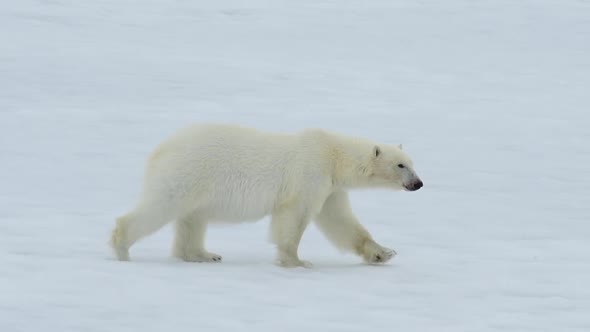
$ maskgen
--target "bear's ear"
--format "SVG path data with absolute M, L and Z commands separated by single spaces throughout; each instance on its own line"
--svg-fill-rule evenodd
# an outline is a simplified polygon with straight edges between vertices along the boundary
M 381 155 L 381 150 L 379 146 L 374 146 L 373 149 L 373 157 L 377 158 L 378 157 Z
M 402 144 L 398 144 L 398 148 L 401 150 L 403 150 L 403 145 Z

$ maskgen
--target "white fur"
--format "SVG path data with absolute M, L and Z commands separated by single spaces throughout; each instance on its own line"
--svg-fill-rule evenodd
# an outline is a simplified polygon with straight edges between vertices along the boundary
M 368 140 L 350 137 L 315 129 L 292 135 L 261 132 L 253 129 L 227 125 L 199 125 L 182 130 L 159 146 L 150 156 L 145 174 L 144 191 L 138 206 L 128 214 L 119 218 L 110 241 L 119 260 L 128 260 L 130 247 L 138 240 L 156 231 L 172 220 L 177 221 L 173 254 L 186 261 L 221 261 L 221 256 L 206 251 L 204 245 L 206 226 L 212 222 L 240 222 L 260 219 L 271 214 L 271 237 L 278 248 L 278 260 L 282 266 L 310 266 L 298 258 L 298 245 L 306 227 L 312 218 L 330 240 L 340 249 L 355 252 L 370 263 L 383 263 L 396 253 L 377 244 L 352 213 L 346 190 L 367 187 L 387 187 L 400 190 L 419 180 L 407 155 L 396 145 L 378 145 Z

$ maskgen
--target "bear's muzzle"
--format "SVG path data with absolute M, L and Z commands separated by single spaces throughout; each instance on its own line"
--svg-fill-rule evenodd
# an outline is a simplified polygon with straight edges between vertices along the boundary
M 423 187 L 423 182 L 420 180 L 418 180 L 404 187 L 409 191 L 416 191 Z

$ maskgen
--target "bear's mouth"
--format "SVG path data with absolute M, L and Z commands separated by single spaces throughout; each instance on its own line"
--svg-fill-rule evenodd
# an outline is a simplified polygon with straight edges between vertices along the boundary
M 419 180 L 407 185 L 404 185 L 404 188 L 408 191 L 416 191 L 423 187 L 423 182 L 420 180 Z

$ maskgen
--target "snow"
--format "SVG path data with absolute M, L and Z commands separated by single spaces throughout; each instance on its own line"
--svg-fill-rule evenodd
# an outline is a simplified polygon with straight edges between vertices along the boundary
M 532 0 L 516 1 L 414 1 L 410 0 L 344 1 L 132 1 L 2 0 L 0 8 L 0 331 L 424 331 L 590 331 L 590 235 L 588 195 L 590 188 L 590 42 L 590 3 L 583 1 Z M 354 256 L 336 251 L 312 225 L 303 237 L 300 254 L 315 264 L 313 269 L 284 269 L 273 265 L 274 251 L 267 239 L 268 219 L 237 226 L 216 226 L 209 229 L 208 248 L 224 256 L 222 264 L 188 264 L 170 258 L 172 232 L 169 226 L 132 248 L 132 262 L 117 262 L 106 244 L 116 217 L 130 209 L 138 198 L 145 159 L 156 144 L 176 130 L 194 122 L 237 123 L 268 130 L 294 132 L 307 127 L 319 127 L 391 143 L 404 143 L 426 185 L 418 192 L 361 191 L 352 193 L 354 211 L 379 242 L 397 250 L 398 256 L 386 266 L 367 266 Z

